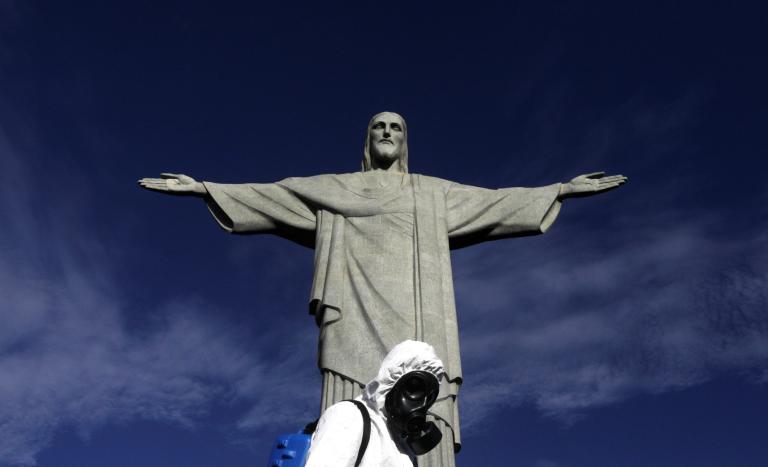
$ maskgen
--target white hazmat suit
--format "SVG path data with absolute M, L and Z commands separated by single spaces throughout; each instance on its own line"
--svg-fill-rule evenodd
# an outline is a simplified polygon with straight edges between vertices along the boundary
M 369 443 L 359 467 L 412 467 L 417 465 L 416 457 L 411 454 L 407 447 L 393 439 L 387 426 L 385 408 L 385 400 L 388 393 L 401 377 L 407 373 L 419 370 L 431 373 L 441 381 L 444 374 L 443 362 L 437 357 L 432 346 L 423 342 L 407 340 L 397 345 L 386 356 L 376 377 L 366 385 L 364 393 L 356 398 L 364 403 L 371 419 L 371 430 Z M 328 408 L 321 417 L 313 436 L 306 467 L 354 467 L 363 434 L 363 418 L 358 408 L 350 402 L 339 402 Z M 445 391 L 441 386 L 441 398 Z

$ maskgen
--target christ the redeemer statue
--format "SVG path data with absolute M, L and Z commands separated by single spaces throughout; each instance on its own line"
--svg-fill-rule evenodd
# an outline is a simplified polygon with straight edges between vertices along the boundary
M 396 344 L 409 339 L 430 343 L 444 363 L 448 383 L 431 411 L 444 435 L 440 446 L 418 460 L 421 466 L 452 466 L 461 442 L 456 399 L 462 382 L 458 333 L 449 250 L 491 240 L 544 233 L 553 223 L 564 199 L 601 193 L 617 187 L 627 181 L 623 175 L 606 176 L 602 173 L 585 174 L 567 182 L 536 188 L 484 189 L 408 172 L 407 128 L 404 119 L 396 113 L 384 112 L 373 117 L 367 127 L 362 172 L 286 179 L 275 183 L 222 184 L 198 181 L 186 175 L 165 173 L 160 179 L 146 178 L 138 182 L 147 189 L 175 195 L 192 195 L 204 198 L 213 216 L 226 231 L 239 234 L 272 233 L 315 250 L 314 275 L 309 305 L 319 327 L 318 363 L 323 377 L 322 410 L 342 400 L 358 396 L 363 385 L 374 377 L 384 357 Z

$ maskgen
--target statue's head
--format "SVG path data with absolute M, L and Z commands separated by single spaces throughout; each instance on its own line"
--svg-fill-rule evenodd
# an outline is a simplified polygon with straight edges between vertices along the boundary
M 391 112 L 381 112 L 373 117 L 369 122 L 365 139 L 364 156 L 362 167 L 362 171 L 370 171 L 378 168 L 387 169 L 396 163 L 399 172 L 408 173 L 408 160 L 407 129 L 405 121 L 399 114 Z

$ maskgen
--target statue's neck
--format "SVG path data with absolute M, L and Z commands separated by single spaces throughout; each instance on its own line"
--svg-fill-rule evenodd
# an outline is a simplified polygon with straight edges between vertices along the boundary
M 379 157 L 372 155 L 371 162 L 371 166 L 372 170 L 390 172 L 397 173 L 401 173 L 401 166 L 399 157 L 390 158 L 379 156 Z
M 400 165 L 398 161 L 394 161 L 385 167 L 380 164 L 374 163 L 372 169 L 374 171 L 380 171 L 394 173 L 401 173 L 400 169 Z

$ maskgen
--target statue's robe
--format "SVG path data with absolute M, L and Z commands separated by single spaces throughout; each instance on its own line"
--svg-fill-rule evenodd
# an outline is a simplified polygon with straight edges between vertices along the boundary
M 272 233 L 315 249 L 314 277 L 309 307 L 320 328 L 319 366 L 324 375 L 323 410 L 334 403 L 358 395 L 362 385 L 374 378 L 382 360 L 392 347 L 408 338 L 432 344 L 445 366 L 447 379 L 432 413 L 453 431 L 453 446 L 448 435 L 446 445 L 460 448 L 459 420 L 455 402 L 462 379 L 458 333 L 449 250 L 495 239 L 543 233 L 559 213 L 558 184 L 537 188 L 509 188 L 496 190 L 467 186 L 428 176 L 374 171 L 287 179 L 273 184 L 219 184 L 206 182 L 209 208 L 222 227 L 238 234 Z

